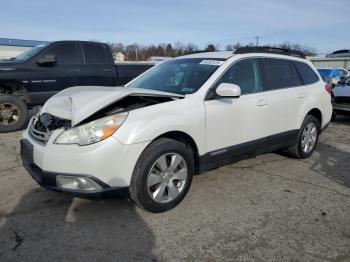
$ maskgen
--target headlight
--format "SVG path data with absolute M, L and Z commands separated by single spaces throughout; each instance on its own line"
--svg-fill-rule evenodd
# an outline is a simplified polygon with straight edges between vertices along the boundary
M 109 137 L 115 133 L 119 128 L 125 120 L 128 114 L 127 112 L 118 114 L 102 118 L 91 122 L 68 130 L 60 134 L 56 139 L 54 143 L 57 144 L 77 144 L 82 146 L 87 145 L 101 141 Z

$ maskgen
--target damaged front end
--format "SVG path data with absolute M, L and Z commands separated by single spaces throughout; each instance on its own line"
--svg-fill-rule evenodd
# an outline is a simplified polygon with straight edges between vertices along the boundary
M 46 113 L 43 114 L 34 116 L 30 122 L 28 128 L 29 135 L 37 142 L 42 145 L 46 145 L 51 136 L 53 132 L 54 131 L 61 128 L 67 129 L 71 127 L 71 122 L 70 120 L 62 119 Z
M 99 142 L 115 133 L 126 119 L 129 111 L 158 104 L 175 100 L 184 96 L 157 91 L 153 92 L 147 91 L 143 93 L 138 90 L 127 88 L 120 89 L 116 88 L 118 90 L 112 89 L 115 91 L 97 90 L 90 91 L 83 90 L 81 94 L 77 92 L 72 93 L 68 91 L 68 95 L 64 96 L 64 91 L 51 99 L 44 106 L 39 115 L 35 116 L 30 122 L 28 129 L 29 135 L 37 142 L 43 145 L 46 145 L 54 131 L 58 129 L 64 130 L 56 139 L 53 143 L 60 144 L 76 144 L 81 146 Z M 90 103 L 86 102 L 90 99 Z

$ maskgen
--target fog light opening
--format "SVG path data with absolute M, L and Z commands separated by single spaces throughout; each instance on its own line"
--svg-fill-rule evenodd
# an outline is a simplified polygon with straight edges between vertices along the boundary
M 91 179 L 86 177 L 66 176 L 59 175 L 56 177 L 56 181 L 57 187 L 65 189 L 90 191 L 97 190 L 103 189 L 102 188 L 102 187 L 94 181 Z

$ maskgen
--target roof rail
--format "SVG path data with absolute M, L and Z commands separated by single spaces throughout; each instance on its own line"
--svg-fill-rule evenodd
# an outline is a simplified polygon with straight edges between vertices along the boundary
M 302 58 L 306 58 L 305 54 L 303 52 L 294 50 L 286 49 L 282 48 L 270 47 L 266 46 L 268 47 L 245 47 L 239 48 L 234 51 L 234 54 L 238 54 L 255 53 L 267 53 L 285 55 L 292 56 Z

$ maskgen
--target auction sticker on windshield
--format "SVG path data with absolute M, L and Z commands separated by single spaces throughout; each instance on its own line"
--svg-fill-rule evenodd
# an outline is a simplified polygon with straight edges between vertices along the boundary
M 203 60 L 198 64 L 207 65 L 219 66 L 221 65 L 225 62 L 224 61 L 214 60 Z

